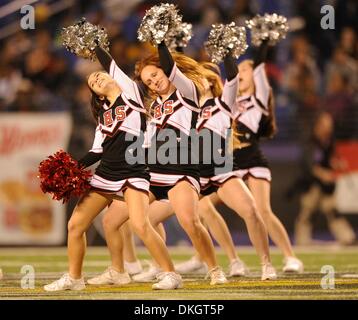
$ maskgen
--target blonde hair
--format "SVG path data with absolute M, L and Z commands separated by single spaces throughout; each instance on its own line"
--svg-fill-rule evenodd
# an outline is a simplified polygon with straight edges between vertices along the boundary
M 210 83 L 212 92 L 215 97 L 221 96 L 223 90 L 223 86 L 222 81 L 220 75 L 220 71 L 219 67 L 215 64 L 208 62 L 203 62 L 199 64 L 202 68 L 202 74 Z
M 259 132 L 259 136 L 262 136 L 268 138 L 272 138 L 276 134 L 277 130 L 276 120 L 274 111 L 275 107 L 274 98 L 272 89 L 270 89 L 268 105 L 268 109 L 269 113 L 267 118 L 262 129 L 260 128 Z M 232 132 L 230 144 L 230 148 L 231 150 L 242 147 L 242 143 L 240 140 L 241 133 L 237 129 L 236 123 L 232 123 Z M 254 61 L 250 59 L 246 59 L 241 61 L 239 65 L 244 63 L 248 63 L 254 69 Z M 239 96 L 241 95 L 239 90 Z
M 177 66 L 183 74 L 193 81 L 199 92 L 203 92 L 204 88 L 202 82 L 202 76 L 204 68 L 200 66 L 198 62 L 191 58 L 183 54 L 175 52 L 171 52 L 172 56 Z M 139 81 L 146 86 L 141 79 L 141 73 L 145 66 L 152 65 L 161 68 L 160 62 L 158 54 L 152 54 L 137 62 L 135 66 L 135 79 Z M 148 110 L 148 103 L 155 99 L 156 95 L 149 90 L 145 90 L 147 91 L 147 96 L 145 99 L 145 104 Z

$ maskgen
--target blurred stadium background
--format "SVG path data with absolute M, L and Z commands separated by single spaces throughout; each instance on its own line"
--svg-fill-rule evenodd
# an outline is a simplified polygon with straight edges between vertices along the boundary
M 64 148 L 77 159 L 91 147 L 95 127 L 89 109 L 90 96 L 86 83 L 86 76 L 101 67 L 98 63 L 81 59 L 70 53 L 62 46 L 59 37 L 61 29 L 84 17 L 91 22 L 105 27 L 109 33 L 111 53 L 119 65 L 129 74 L 133 73 L 134 63 L 151 48 L 136 39 L 137 30 L 146 9 L 162 1 L 118 0 L 89 0 L 7 1 L 1 0 L 0 5 L 0 227 L 0 246 L 48 245 L 63 246 L 66 242 L 66 222 L 75 204 L 75 200 L 66 205 L 51 200 L 42 194 L 37 181 L 37 167 L 40 161 L 60 148 Z M 294 0 L 180 0 L 176 1 L 164 1 L 177 4 L 186 22 L 193 23 L 193 38 L 184 52 L 198 60 L 208 60 L 203 47 L 212 23 L 235 21 L 240 25 L 256 14 L 277 12 L 289 18 L 291 30 L 287 38 L 270 52 L 267 70 L 276 97 L 276 114 L 279 131 L 275 139 L 264 143 L 264 150 L 271 163 L 273 176 L 272 204 L 274 210 L 287 228 L 290 235 L 294 240 L 294 225 L 299 209 L 299 198 L 292 186 L 301 173 L 304 152 L 314 116 L 318 111 L 324 109 L 334 117 L 338 146 L 337 150 L 349 165 L 341 176 L 345 179 L 340 185 L 350 192 L 341 192 L 337 200 L 340 215 L 344 215 L 357 233 L 358 229 L 358 207 L 356 199 L 358 195 L 358 70 L 358 55 L 357 28 L 358 4 L 356 0 Z M 230 227 L 236 245 L 248 245 L 249 240 L 243 223 L 223 207 L 222 212 Z M 326 218 L 317 213 L 312 220 L 314 228 L 314 239 L 324 244 L 335 240 L 328 229 Z M 173 217 L 167 223 L 168 245 L 185 244 L 187 239 Z M 20 21 L 24 15 L 19 12 L 24 4 L 32 4 L 35 9 L 35 29 L 21 30 Z M 335 30 L 322 30 L 320 23 L 322 18 L 321 7 L 328 4 L 335 8 Z M 99 218 L 88 233 L 88 245 L 104 245 Z

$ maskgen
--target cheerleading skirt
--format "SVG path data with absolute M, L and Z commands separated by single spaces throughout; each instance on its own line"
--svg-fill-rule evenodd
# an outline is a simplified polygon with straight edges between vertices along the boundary
M 118 196 L 123 197 L 123 193 L 127 188 L 131 188 L 148 194 L 150 183 L 148 179 L 139 177 L 131 177 L 115 181 L 108 180 L 96 174 L 94 174 L 90 180 L 90 184 L 93 189 L 101 192 L 114 194 Z
M 262 179 L 266 180 L 270 182 L 272 179 L 271 175 L 271 171 L 269 167 L 268 161 L 265 157 L 260 149 L 258 144 L 256 143 L 240 149 L 235 149 L 233 153 L 234 157 L 234 171 L 240 178 L 245 179 L 251 176 L 258 179 Z
M 199 182 L 197 178 L 189 175 L 181 174 L 172 174 L 170 173 L 166 174 L 155 172 L 150 172 L 150 192 L 155 196 L 156 200 L 160 200 L 163 201 L 168 200 L 168 194 L 169 190 L 173 188 L 176 184 L 182 181 L 186 181 L 189 182 L 193 189 L 199 194 L 200 190 L 200 186 Z

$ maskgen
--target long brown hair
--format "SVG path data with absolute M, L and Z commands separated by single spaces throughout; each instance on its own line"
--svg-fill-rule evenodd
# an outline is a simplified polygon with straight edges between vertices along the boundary
M 263 125 L 261 125 L 259 131 L 259 135 L 266 138 L 273 138 L 274 136 L 277 132 L 277 126 L 275 114 L 275 104 L 273 92 L 272 87 L 270 90 L 268 104 L 268 115 L 264 120 Z
M 102 109 L 105 102 L 105 101 L 100 99 L 98 95 L 90 88 L 89 89 L 92 95 L 91 98 L 91 109 L 92 115 L 96 123 L 98 123 L 99 113 L 101 109 Z
M 106 99 L 106 98 L 102 100 L 89 86 L 89 89 L 92 95 L 91 98 L 91 112 L 94 119 L 97 125 L 99 122 L 99 117 L 100 111 L 104 106 L 105 105 L 109 106 L 110 104 L 109 100 Z
M 199 63 L 193 59 L 181 53 L 175 52 L 171 52 L 172 56 L 178 67 L 195 85 L 200 93 L 204 90 L 203 85 L 201 80 L 203 72 L 203 67 L 201 67 Z M 135 66 L 135 80 L 139 81 L 143 84 L 146 89 L 147 97 L 144 102 L 148 111 L 148 106 L 152 100 L 156 99 L 156 95 L 148 89 L 146 85 L 142 82 L 141 77 L 141 73 L 144 67 L 148 65 L 152 65 L 161 68 L 160 62 L 158 54 L 152 54 L 137 62 Z
M 99 121 L 98 120 L 100 110 L 103 108 L 104 104 L 105 104 L 109 105 L 109 101 L 106 99 L 100 99 L 100 98 L 91 88 L 88 84 L 88 79 L 89 77 L 92 73 L 87 77 L 87 85 L 91 93 L 91 113 L 97 125 Z M 104 73 L 106 72 L 104 71 L 99 71 Z
M 221 95 L 223 90 L 223 86 L 222 81 L 220 75 L 220 71 L 219 67 L 215 64 L 208 62 L 201 62 L 200 64 L 203 70 L 202 75 L 210 82 L 211 86 L 212 94 L 216 97 L 222 96 Z

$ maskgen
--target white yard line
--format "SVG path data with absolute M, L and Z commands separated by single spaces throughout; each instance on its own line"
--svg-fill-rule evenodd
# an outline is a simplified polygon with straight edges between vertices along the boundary
M 0 256 L 24 256 L 59 255 L 67 256 L 67 247 L 2 247 L 0 250 Z M 345 247 L 334 245 L 330 246 L 324 245 L 304 247 L 293 247 L 296 254 L 307 254 L 326 253 L 331 254 L 333 253 L 337 255 L 342 254 L 347 254 L 358 253 L 358 247 Z M 191 246 L 174 246 L 168 248 L 172 254 L 191 254 L 195 252 Z M 87 255 L 103 255 L 109 257 L 109 253 L 107 247 L 89 247 L 87 250 Z M 236 248 L 238 253 L 246 254 L 245 253 L 251 254 L 255 250 L 250 246 L 238 246 Z M 271 247 L 270 250 L 272 254 L 281 254 L 277 247 Z M 138 247 L 138 254 L 148 253 L 144 247 Z M 224 253 L 220 248 L 216 247 L 216 252 L 219 253 Z

